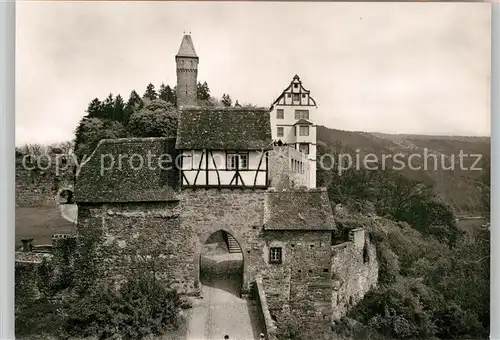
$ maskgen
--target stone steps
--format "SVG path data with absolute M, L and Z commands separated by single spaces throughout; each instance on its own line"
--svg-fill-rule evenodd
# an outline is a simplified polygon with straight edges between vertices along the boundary
M 240 245 L 239 245 L 237 241 L 231 234 L 227 233 L 226 232 L 227 238 L 227 242 L 229 253 L 241 253 Z

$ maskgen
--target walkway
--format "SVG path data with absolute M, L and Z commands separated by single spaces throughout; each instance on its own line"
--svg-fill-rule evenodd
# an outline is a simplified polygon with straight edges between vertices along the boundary
M 240 266 L 241 254 L 222 254 L 203 257 L 202 267 L 206 267 L 205 274 L 202 280 L 202 293 L 203 299 L 196 300 L 190 314 L 186 339 L 191 340 L 223 340 L 225 334 L 229 335 L 230 340 L 249 340 L 258 339 L 263 329 L 259 320 L 255 301 L 246 300 L 239 297 L 239 285 L 241 278 Z

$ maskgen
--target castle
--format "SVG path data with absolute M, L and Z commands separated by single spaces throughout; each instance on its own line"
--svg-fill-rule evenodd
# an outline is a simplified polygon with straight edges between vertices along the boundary
M 375 247 L 363 229 L 352 230 L 348 240 L 338 239 L 335 232 L 337 228 L 326 188 L 316 188 L 316 135 L 313 121 L 316 104 L 297 76 L 269 108 L 226 107 L 197 107 L 197 73 L 199 61 L 190 35 L 184 35 L 176 60 L 177 70 L 177 97 L 180 114 L 177 137 L 137 138 L 101 140 L 92 155 L 82 165 L 76 181 L 74 197 L 78 205 L 78 219 L 76 253 L 81 253 L 91 243 L 95 260 L 92 270 L 101 279 L 116 282 L 126 279 L 129 272 L 149 261 L 155 261 L 155 276 L 171 283 L 183 294 L 198 294 L 200 289 L 200 253 L 208 238 L 216 232 L 222 232 L 228 241 L 238 245 L 243 258 L 241 294 L 247 295 L 256 284 L 265 313 L 278 322 L 291 314 L 307 322 L 322 322 L 342 316 L 377 282 L 378 270 Z M 164 167 L 157 163 L 141 166 L 141 160 L 150 159 L 156 160 L 160 157 L 178 161 L 177 166 Z M 120 158 L 126 160 L 119 166 L 111 166 Z

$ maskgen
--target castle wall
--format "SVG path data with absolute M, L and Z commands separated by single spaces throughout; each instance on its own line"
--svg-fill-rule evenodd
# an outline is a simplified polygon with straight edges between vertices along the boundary
M 40 156 L 40 159 L 35 159 L 31 162 L 26 158 L 18 157 L 16 160 L 16 180 L 15 185 L 16 205 L 26 207 L 50 205 L 54 205 L 58 194 L 63 189 L 73 189 L 73 176 L 72 169 L 68 166 L 59 164 L 60 160 L 55 155 L 49 158 Z
M 287 189 L 294 187 L 308 186 L 310 174 L 309 168 L 310 164 L 303 153 L 289 146 L 276 146 L 268 153 L 269 163 L 269 171 L 270 187 L 274 187 L 278 190 Z
M 332 247 L 332 231 L 312 230 L 285 231 L 281 230 L 263 230 L 266 190 L 197 189 L 186 189 L 179 193 L 179 202 L 84 205 L 79 206 L 79 224 L 78 228 L 80 247 L 95 254 L 96 261 L 91 267 L 97 271 L 98 277 L 111 279 L 115 282 L 145 270 L 154 271 L 158 278 L 173 282 L 174 287 L 187 294 L 199 292 L 200 260 L 203 247 L 215 232 L 223 230 L 231 234 L 241 246 L 243 261 L 242 293 L 249 292 L 257 277 L 261 276 L 270 314 L 279 321 L 291 315 L 305 322 L 323 322 L 344 315 L 350 307 L 354 306 L 377 281 L 378 267 L 374 245 L 366 241 L 363 229 L 353 230 L 351 241 Z M 269 264 L 269 251 L 271 247 L 282 247 L 282 264 Z M 95 240 L 95 247 L 88 247 L 85 240 Z
M 331 269 L 333 277 L 332 282 L 333 287 L 331 300 L 332 302 L 332 319 L 337 320 L 346 314 L 348 310 L 357 304 L 370 289 L 377 284 L 378 278 L 378 264 L 375 245 L 369 239 L 365 234 L 364 229 L 357 229 L 352 232 L 350 241 L 332 247 L 332 260 Z
M 262 269 L 262 278 L 271 314 L 279 320 L 289 313 L 304 319 L 322 319 L 324 314 L 327 318 L 331 312 L 331 305 L 330 301 L 332 292 L 331 277 L 331 231 L 266 231 L 263 237 L 265 244 L 264 253 L 265 265 Z M 283 264 L 268 264 L 268 248 L 275 247 L 282 247 Z
M 173 279 L 173 284 L 182 292 L 187 293 L 195 291 L 199 284 L 199 261 L 202 248 L 210 236 L 219 230 L 224 230 L 232 234 L 241 245 L 244 259 L 244 273 L 243 290 L 249 290 L 249 284 L 254 278 L 262 261 L 262 246 L 258 238 L 263 222 L 264 191 L 241 190 L 203 190 L 183 190 L 179 203 L 163 203 L 109 204 L 95 206 L 83 205 L 79 206 L 79 219 L 78 232 L 81 237 L 80 246 L 85 247 L 85 240 L 93 240 L 95 244 L 96 269 L 100 276 L 117 281 L 136 270 L 143 270 L 148 267 L 147 262 L 154 266 L 158 277 L 167 280 Z

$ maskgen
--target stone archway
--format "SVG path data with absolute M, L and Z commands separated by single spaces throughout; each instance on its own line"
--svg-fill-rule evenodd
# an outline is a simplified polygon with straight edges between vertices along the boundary
M 71 188 L 63 188 L 58 191 L 56 198 L 56 200 L 59 205 L 64 204 L 75 204 L 74 200 L 74 196 L 73 189 Z
M 247 293 L 248 277 L 248 273 L 247 266 L 248 268 L 247 253 L 247 248 L 242 236 L 238 233 L 228 227 L 219 225 L 204 233 L 200 235 L 196 246 L 194 258 L 194 287 L 197 289 L 201 288 L 201 279 L 200 275 L 201 271 L 201 267 L 202 251 L 209 238 L 214 234 L 220 231 L 230 234 L 237 242 L 241 250 L 242 262 L 241 288 L 240 291 L 241 295 Z

